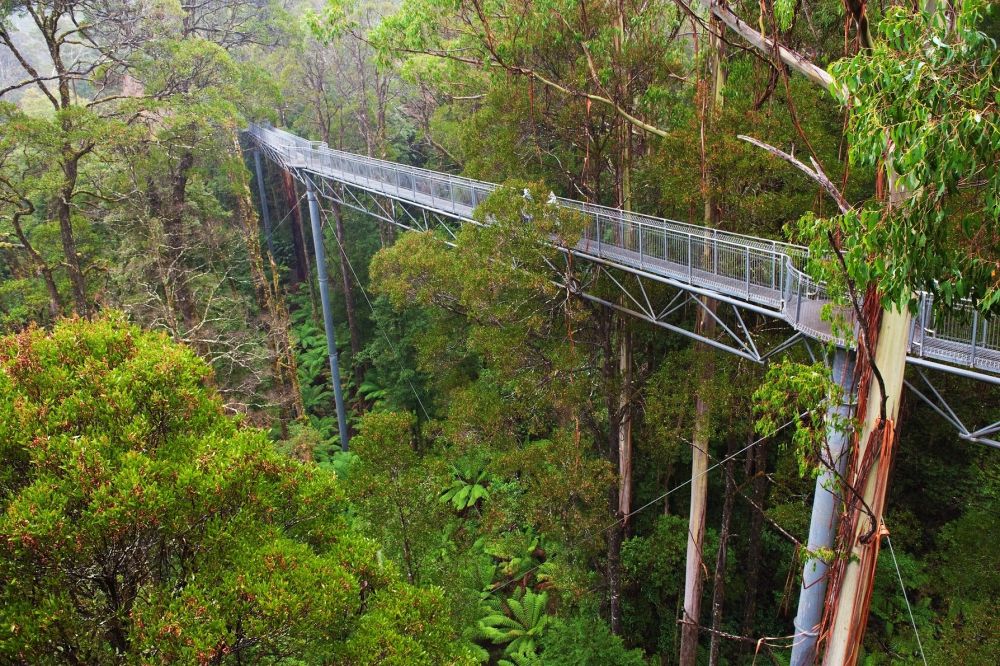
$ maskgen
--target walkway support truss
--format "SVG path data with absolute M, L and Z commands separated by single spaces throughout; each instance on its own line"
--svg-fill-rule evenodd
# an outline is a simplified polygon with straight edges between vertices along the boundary
M 613 280 L 625 296 L 624 305 L 583 290 L 580 295 L 695 339 L 697 334 L 669 317 L 696 301 L 691 295 L 708 295 L 729 309 L 724 321 L 720 318 L 722 340 L 701 341 L 758 362 L 796 342 L 809 339 L 849 346 L 850 340 L 839 339 L 822 313 L 835 306 L 824 285 L 803 272 L 810 256 L 806 247 L 718 230 L 557 197 L 558 204 L 586 215 L 587 222 L 582 239 L 570 252 Z M 322 196 L 404 228 L 424 230 L 440 226 L 453 238 L 457 224 L 474 222 L 473 211 L 498 185 L 339 151 L 272 127 L 252 124 L 248 132 L 258 148 L 305 183 L 308 179 Z M 921 295 L 909 337 L 908 362 L 992 383 L 1000 383 L 1000 323 L 983 319 L 972 307 L 936 308 L 930 294 Z M 787 323 L 794 331 L 770 350 L 759 350 L 751 334 L 753 315 Z M 668 286 L 666 306 L 651 301 L 652 285 Z M 853 314 L 844 309 L 839 313 L 847 331 L 853 324 Z

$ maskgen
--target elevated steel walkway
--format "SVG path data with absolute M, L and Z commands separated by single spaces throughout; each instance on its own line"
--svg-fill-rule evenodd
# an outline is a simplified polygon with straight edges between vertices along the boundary
M 805 337 L 827 342 L 834 341 L 831 326 L 821 315 L 826 305 L 833 305 L 825 286 L 803 272 L 809 253 L 803 246 L 727 232 L 558 197 L 559 205 L 583 213 L 588 221 L 583 237 L 571 253 L 584 259 L 634 275 L 637 279 L 652 279 L 782 320 Z M 325 181 L 347 186 L 431 213 L 460 221 L 473 221 L 473 210 L 495 190 L 499 185 L 339 151 L 270 126 L 254 125 L 247 131 L 257 145 L 284 168 Z M 983 319 L 970 307 L 941 311 L 925 293 L 920 299 L 909 340 L 908 362 L 1000 385 L 1000 323 Z M 648 310 L 639 298 L 631 296 L 637 308 L 627 310 L 657 323 L 651 304 Z M 395 215 L 383 210 L 382 217 L 398 224 Z M 740 352 L 736 352 L 761 361 L 762 354 Z

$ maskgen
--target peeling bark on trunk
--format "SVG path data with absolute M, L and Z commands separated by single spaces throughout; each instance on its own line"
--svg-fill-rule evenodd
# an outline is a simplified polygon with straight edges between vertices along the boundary
M 278 403 L 283 413 L 282 427 L 288 418 L 298 419 L 305 415 L 297 373 L 297 365 L 289 332 L 290 322 L 277 278 L 277 271 L 273 261 L 271 266 L 273 279 L 269 280 L 265 271 L 259 235 L 257 218 L 253 207 L 247 174 L 243 168 L 232 176 L 236 202 L 236 212 L 248 254 L 250 271 L 256 299 L 262 315 L 262 323 L 268 343 L 275 382 L 279 389 Z M 238 157 L 241 153 L 238 136 L 233 135 L 233 154 Z
M 882 397 L 878 384 L 869 377 L 868 385 L 859 386 L 860 426 L 854 444 L 854 452 L 845 479 L 863 498 L 864 506 L 855 499 L 848 502 L 847 517 L 841 524 L 838 545 L 846 556 L 831 568 L 831 584 L 827 594 L 828 604 L 832 609 L 822 628 L 827 631 L 828 640 L 823 661 L 824 666 L 844 666 L 855 663 L 859 657 L 868 617 L 877 563 L 884 527 L 882 520 L 888 486 L 888 477 L 894 458 L 898 436 L 897 421 L 903 386 L 910 321 L 910 312 L 905 310 L 888 310 L 881 313 L 881 322 L 873 325 L 878 331 L 874 362 L 881 372 L 886 390 L 885 419 L 880 413 Z M 869 292 L 874 299 L 874 288 Z

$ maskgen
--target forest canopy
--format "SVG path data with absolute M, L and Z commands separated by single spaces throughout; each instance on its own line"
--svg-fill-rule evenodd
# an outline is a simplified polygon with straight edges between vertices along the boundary
M 263 434 L 224 414 L 206 362 L 161 334 L 144 333 L 114 314 L 91 322 L 67 319 L 48 334 L 35 328 L 0 340 L 0 444 L 5 465 L 0 484 L 2 555 L 0 559 L 0 653 L 5 661 L 32 663 L 155 663 L 286 662 L 292 654 L 298 663 L 356 663 L 445 664 L 474 663 L 449 621 L 448 604 L 440 589 L 417 589 L 400 579 L 399 569 L 379 556 L 377 545 L 351 528 L 343 489 L 333 473 L 280 454 Z
M 637 0 L 16 0 L 0 5 L 0 662 L 14 664 L 681 664 L 996 664 L 1000 659 L 999 579 L 992 550 L 1000 485 L 1000 320 L 1000 4 L 991 1 Z M 260 138 L 268 127 L 287 129 L 313 149 L 428 170 L 442 200 L 457 195 L 446 176 L 489 181 L 459 216 L 295 162 Z M 687 270 L 663 277 L 643 265 L 670 228 Z M 709 265 L 746 285 L 746 298 L 694 274 Z M 595 253 L 588 242 L 633 250 L 640 264 Z M 775 293 L 769 301 L 751 298 L 752 278 Z

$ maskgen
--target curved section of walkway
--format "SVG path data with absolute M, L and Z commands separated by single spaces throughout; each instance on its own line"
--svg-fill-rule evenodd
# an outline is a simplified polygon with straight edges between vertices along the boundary
M 803 272 L 809 253 L 803 246 L 717 230 L 568 199 L 558 198 L 559 204 L 584 214 L 588 222 L 575 254 L 706 290 L 764 308 L 810 338 L 833 342 L 830 322 L 824 320 L 823 311 L 833 303 L 824 286 Z M 286 168 L 306 170 L 315 175 L 470 222 L 475 207 L 499 186 L 489 183 L 330 149 L 325 144 L 308 141 L 288 132 L 268 126 L 252 125 L 248 131 L 256 143 Z M 1000 326 L 997 321 L 984 321 L 970 308 L 936 312 L 930 297 L 924 294 L 914 317 L 908 353 L 911 358 L 930 359 L 1000 376 Z M 848 325 L 854 322 L 849 312 L 844 312 Z

